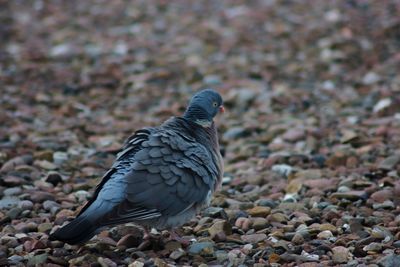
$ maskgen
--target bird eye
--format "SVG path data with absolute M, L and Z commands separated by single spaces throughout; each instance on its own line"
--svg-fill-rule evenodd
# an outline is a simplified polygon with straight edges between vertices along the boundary
M 213 106 L 216 107 L 218 106 L 217 102 L 213 102 Z

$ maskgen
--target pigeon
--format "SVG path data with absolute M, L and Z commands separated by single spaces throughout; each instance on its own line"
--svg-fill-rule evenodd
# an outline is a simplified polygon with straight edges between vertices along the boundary
M 101 181 L 97 186 L 92 197 L 80 211 L 76 218 L 50 235 L 50 240 L 58 240 L 72 245 L 84 243 L 105 228 L 116 225 L 131 222 L 146 229 L 153 228 L 160 230 L 170 230 L 182 225 L 193 217 L 204 207 L 209 205 L 213 193 L 217 190 L 221 183 L 223 171 L 223 161 L 220 152 L 217 131 L 214 118 L 219 112 L 224 112 L 223 101 L 219 93 L 211 89 L 206 89 L 194 94 L 183 116 L 170 118 L 158 127 L 151 127 L 140 129 L 127 139 L 111 168 L 106 172 Z

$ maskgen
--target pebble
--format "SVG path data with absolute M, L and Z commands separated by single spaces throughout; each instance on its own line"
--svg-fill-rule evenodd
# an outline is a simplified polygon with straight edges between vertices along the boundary
M 44 201 L 42 205 L 45 210 L 50 211 L 54 214 L 56 211 L 60 209 L 60 205 L 56 202 L 51 200 L 47 200 L 45 201 Z
M 384 189 L 385 190 L 380 190 L 375 192 L 371 194 L 370 198 L 376 202 L 382 203 L 383 202 L 392 198 L 393 193 L 392 190 Z
M 186 254 L 186 253 L 182 248 L 178 248 L 178 249 L 172 252 L 169 256 L 169 258 L 170 258 L 174 260 L 176 260 L 180 258 Z
M 400 255 L 392 254 L 385 256 L 378 260 L 377 263 L 382 267 L 391 267 L 400 266 Z
M 57 186 L 58 184 L 62 182 L 62 178 L 60 174 L 57 172 L 52 171 L 48 173 L 45 179 L 45 182 L 52 184 L 53 186 Z
M 271 208 L 271 209 L 276 207 L 277 205 L 278 204 L 274 201 L 269 199 L 262 199 L 258 200 L 254 203 L 258 206 L 268 207 Z
M 142 241 L 142 236 L 140 235 L 136 235 L 128 234 L 124 236 L 118 241 L 117 246 L 124 246 L 128 248 L 135 247 L 137 247 Z
M 45 233 L 46 233 L 50 232 L 51 228 L 52 230 L 53 224 L 51 223 L 42 223 L 38 225 L 38 232 Z
M 10 187 L 12 188 L 8 188 L 3 191 L 3 195 L 6 196 L 13 196 L 18 195 L 22 193 L 22 189 L 19 187 Z
M 232 234 L 232 228 L 230 224 L 226 221 L 225 220 L 221 220 L 214 223 L 208 230 L 209 233 L 212 240 L 218 236 L 220 238 L 224 236 L 226 237 L 227 236 L 231 234 Z
M 203 212 L 203 216 L 205 216 L 215 218 L 227 218 L 227 216 L 223 208 L 219 207 L 207 207 Z
M 3 197 L 0 201 L 0 210 L 8 209 L 12 207 L 17 206 L 20 200 L 19 199 L 19 198 L 12 196 L 6 196 L 8 197 Z
M 97 262 L 103 267 L 117 267 L 117 264 L 111 260 L 112 259 L 102 257 L 98 257 Z
M 274 214 L 270 214 L 267 218 L 270 222 L 278 222 L 280 223 L 288 221 L 288 219 L 285 214 L 279 213 L 272 213 Z
M 23 210 L 30 210 L 32 209 L 34 205 L 32 201 L 28 200 L 23 200 L 18 203 L 18 207 L 22 209 Z
M 17 207 L 10 209 L 6 214 L 11 220 L 15 219 L 21 214 L 22 210 L 21 208 Z
M 53 153 L 53 161 L 55 165 L 59 166 L 61 165 L 68 160 L 69 156 L 68 158 L 68 153 L 63 152 L 59 151 L 57 151 Z
M 128 265 L 128 267 L 143 267 L 145 266 L 144 262 L 142 262 L 137 260 L 133 262 Z
M 269 226 L 268 221 L 268 220 L 264 218 L 258 217 L 256 217 L 251 219 L 252 223 L 252 228 L 256 230 L 257 231 L 263 229 L 264 229 Z
M 241 238 L 244 242 L 253 244 L 266 240 L 267 236 L 264 234 L 251 234 L 247 235 L 242 235 Z
M 74 195 L 75 195 L 75 196 L 78 200 L 81 203 L 85 202 L 90 198 L 91 194 L 88 192 L 84 190 L 78 190 L 80 191 L 76 191 Z
M 46 170 L 54 170 L 58 168 L 55 164 L 46 160 L 35 160 L 34 165 Z
M 213 255 L 214 253 L 214 244 L 211 242 L 197 242 L 195 243 L 190 245 L 188 249 L 188 253 L 192 255 Z
M 373 209 L 377 210 L 378 209 L 394 209 L 395 207 L 394 203 L 392 203 L 394 202 L 390 200 L 386 200 L 382 203 L 374 203 L 373 205 Z
M 252 222 L 249 218 L 241 217 L 237 219 L 235 223 L 235 226 L 245 231 L 249 230 L 252 224 Z
M 41 265 L 45 263 L 48 257 L 47 253 L 43 253 L 45 254 L 41 254 L 30 257 L 28 257 L 28 265 L 31 266 L 36 266 Z
M 248 214 L 254 217 L 265 217 L 269 215 L 271 211 L 271 209 L 270 207 L 260 206 L 256 206 L 249 210 L 247 210 Z
M 24 260 L 24 257 L 17 255 L 13 255 L 7 258 L 8 262 L 8 264 L 13 265 L 17 265 Z
M 379 243 L 373 242 L 369 244 L 363 248 L 364 251 L 369 252 L 379 252 L 383 249 L 383 245 Z
M 328 230 L 325 230 L 321 232 L 317 235 L 317 238 L 322 239 L 328 239 L 332 237 L 333 237 L 333 236 L 332 232 Z
M 291 166 L 284 164 L 276 164 L 271 167 L 271 170 L 281 175 L 286 177 L 290 175 L 292 173 L 293 169 Z
M 338 192 L 331 194 L 331 198 L 346 199 L 351 200 L 366 199 L 367 197 L 367 193 L 364 191 L 358 191 L 350 190 L 352 191 L 342 192 Z
M 344 263 L 348 262 L 351 258 L 351 255 L 348 248 L 341 246 L 337 246 L 332 248 L 332 252 L 333 254 L 332 258 L 335 264 L 336 263 Z
M 396 165 L 400 163 L 400 154 L 395 154 L 397 155 L 393 155 L 386 158 L 382 161 L 380 162 L 378 167 L 381 169 L 389 171 L 394 169 Z
M 55 195 L 47 192 L 39 191 L 35 191 L 30 193 L 30 198 L 32 202 L 37 203 L 41 203 L 47 200 L 51 200 L 54 201 L 55 199 Z

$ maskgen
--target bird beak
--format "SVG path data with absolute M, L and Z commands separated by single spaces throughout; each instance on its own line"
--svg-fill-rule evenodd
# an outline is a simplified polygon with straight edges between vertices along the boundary
M 226 112 L 225 111 L 224 105 L 223 107 L 222 104 L 219 108 L 219 111 L 222 113 Z

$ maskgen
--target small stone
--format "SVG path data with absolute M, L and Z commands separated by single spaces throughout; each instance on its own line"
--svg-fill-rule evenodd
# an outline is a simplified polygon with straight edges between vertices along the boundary
M 191 244 L 188 249 L 189 254 L 194 255 L 213 255 L 214 251 L 213 243 L 211 242 L 196 242 L 198 243 Z
M 3 195 L 6 196 L 13 196 L 18 195 L 22 193 L 22 189 L 19 187 L 11 187 L 13 188 L 8 188 L 3 191 Z
M 265 217 L 269 215 L 271 211 L 271 208 L 269 207 L 259 206 L 255 206 L 255 207 L 249 210 L 247 210 L 248 214 L 254 217 Z
M 245 231 L 249 230 L 252 224 L 251 220 L 249 218 L 241 217 L 240 217 L 236 220 L 235 225 L 235 226 Z
M 318 189 L 324 191 L 330 191 L 336 188 L 336 180 L 332 179 L 324 178 L 320 178 L 322 179 L 313 179 L 304 181 L 304 185 L 313 189 Z
M 60 174 L 57 172 L 52 171 L 48 173 L 45 179 L 46 182 L 52 184 L 54 186 L 58 186 L 56 185 L 62 182 L 62 178 Z
M 374 105 L 373 110 L 374 111 L 372 112 L 377 113 L 391 106 L 392 104 L 392 100 L 389 98 L 385 98 L 380 100 Z
M 393 155 L 386 158 L 382 161 L 380 162 L 378 167 L 381 169 L 389 171 L 394 169 L 395 168 L 398 163 L 399 165 L 400 159 L 400 154 L 396 154 L 398 155 Z
M 367 73 L 366 73 L 363 78 L 362 81 L 365 85 L 370 85 L 375 83 L 379 81 L 380 80 L 380 76 L 376 73 L 371 71 Z
M 267 236 L 264 234 L 251 234 L 247 235 L 242 235 L 241 238 L 244 242 L 253 244 L 266 240 Z
M 373 242 L 369 244 L 363 248 L 364 251 L 369 252 L 379 252 L 383 249 L 383 245 L 379 243 L 375 242 Z
M 396 248 L 400 248 L 400 240 L 396 240 L 398 241 L 393 242 L 393 246 Z
M 348 248 L 341 246 L 337 246 L 332 248 L 332 252 L 333 254 L 332 258 L 335 263 L 344 263 L 348 262 L 349 259 L 351 259 L 351 255 Z
M 284 214 L 280 213 L 272 213 L 274 214 L 270 214 L 267 219 L 271 222 L 280 222 L 278 223 L 286 222 L 288 219 Z
M 370 198 L 376 202 L 381 203 L 382 203 L 387 200 L 391 199 L 393 194 L 392 190 L 384 189 L 385 190 L 380 190 L 373 193 L 370 197 Z
M 28 165 L 32 163 L 33 159 L 32 155 L 21 155 L 23 156 L 18 156 L 9 160 L 3 164 L 1 168 L 0 169 L 0 173 L 6 173 L 10 171 L 15 169 L 16 166 L 27 164 Z
M 285 140 L 291 142 L 296 142 L 305 138 L 305 133 L 304 129 L 300 128 L 293 128 L 295 129 L 290 129 L 285 132 L 282 137 Z
M 226 236 L 232 234 L 232 228 L 230 224 L 226 221 L 225 220 L 221 220 L 214 223 L 208 230 L 209 233 L 211 238 L 213 239 L 218 235 L 224 234 Z
M 45 263 L 48 257 L 48 255 L 46 254 L 40 254 L 28 258 L 28 265 L 31 266 L 37 266 Z
M 24 257 L 17 255 L 13 255 L 7 258 L 8 262 L 8 264 L 13 265 L 17 265 L 24 260 Z
M 59 166 L 63 164 L 64 162 L 68 160 L 68 154 L 64 152 L 59 151 L 55 151 L 57 152 L 54 152 L 53 156 L 53 160 L 54 164 L 58 165 Z
M 42 249 L 46 248 L 46 245 L 40 240 L 34 240 L 32 243 L 32 250 Z
M 290 175 L 292 173 L 293 169 L 291 166 L 284 164 L 276 164 L 271 167 L 271 170 L 281 175 L 286 177 Z
M 32 202 L 37 203 L 41 203 L 47 200 L 51 200 L 53 201 L 55 200 L 55 196 L 52 194 L 47 192 L 39 191 L 35 191 L 30 193 L 30 198 Z
M 251 244 L 247 244 L 243 246 L 242 250 L 246 255 L 250 253 L 252 251 L 253 247 L 253 245 Z
M 298 233 L 296 233 L 293 237 L 291 241 L 292 243 L 296 245 L 300 245 L 304 243 L 305 239 L 304 239 L 303 235 L 302 235 Z
M 18 199 L 20 198 L 15 197 L 11 196 L 13 197 L 3 197 L 0 201 L 0 210 L 8 209 L 12 207 L 17 206 L 20 200 Z
M 128 248 L 136 247 L 139 246 L 142 241 L 142 236 L 133 235 L 131 234 L 127 234 L 120 239 L 117 244 L 118 248 L 120 246 L 124 246 Z
M 22 209 L 18 207 L 17 207 L 10 209 L 6 214 L 11 220 L 15 219 L 19 216 L 22 211 Z
M 22 209 L 23 210 L 32 210 L 32 209 L 34 205 L 32 201 L 28 200 L 23 200 L 18 203 L 18 207 Z
M 117 264 L 110 259 L 108 258 L 99 257 L 97 260 L 98 263 L 103 267 L 117 267 Z
M 174 259 L 172 260 L 176 260 L 185 255 L 186 253 L 182 248 L 178 248 L 178 249 L 172 252 L 169 256 L 169 258 Z
M 137 260 L 133 262 L 128 265 L 128 267 L 144 267 L 145 264 L 142 262 Z
M 328 223 L 324 223 L 324 224 L 319 225 L 318 230 L 322 232 L 322 231 L 326 231 L 337 232 L 337 230 L 336 226 L 333 225 Z
M 286 187 L 285 190 L 287 194 L 296 194 L 300 191 L 303 186 L 304 183 L 302 179 L 301 178 L 297 178 L 292 180 L 291 180 Z
M 84 190 L 80 190 L 76 192 L 74 193 L 76 194 L 74 194 L 76 198 L 77 198 L 80 203 L 82 203 L 88 200 L 89 199 L 91 194 L 88 192 Z
M 261 199 L 257 200 L 255 204 L 258 206 L 268 207 L 272 208 L 271 209 L 276 207 L 277 205 L 278 204 L 274 201 L 270 199 Z
M 48 211 L 52 211 L 56 212 L 60 207 L 60 205 L 56 202 L 51 200 L 47 200 L 43 202 L 43 205 L 42 203 L 44 209 Z
M 377 261 L 378 265 L 382 267 L 389 267 L 400 266 L 400 255 L 392 254 L 391 254 L 384 257 L 383 257 Z
M 42 223 L 38 225 L 38 232 L 45 233 L 49 233 L 53 226 L 52 223 Z
M 318 239 L 328 239 L 332 237 L 333 237 L 333 235 L 331 231 L 327 230 L 320 232 L 317 236 Z
M 373 208 L 377 210 L 378 209 L 394 209 L 395 207 L 394 202 L 390 200 L 387 200 L 382 203 L 377 203 L 373 204 Z
M 227 216 L 223 208 L 219 207 L 209 207 L 203 211 L 203 216 L 215 218 L 227 218 Z
M 366 199 L 367 197 L 367 193 L 364 191 L 349 191 L 347 192 L 337 192 L 332 194 L 331 197 L 333 198 L 337 198 L 342 199 L 342 198 L 350 200 Z
M 54 164 L 46 160 L 36 160 L 34 163 L 34 165 L 39 167 L 43 169 L 49 170 L 53 170 L 57 169 L 57 166 Z
M 252 228 L 257 231 L 263 229 L 267 228 L 269 224 L 268 225 L 268 220 L 264 218 L 258 217 L 256 217 L 251 219 L 252 223 Z

